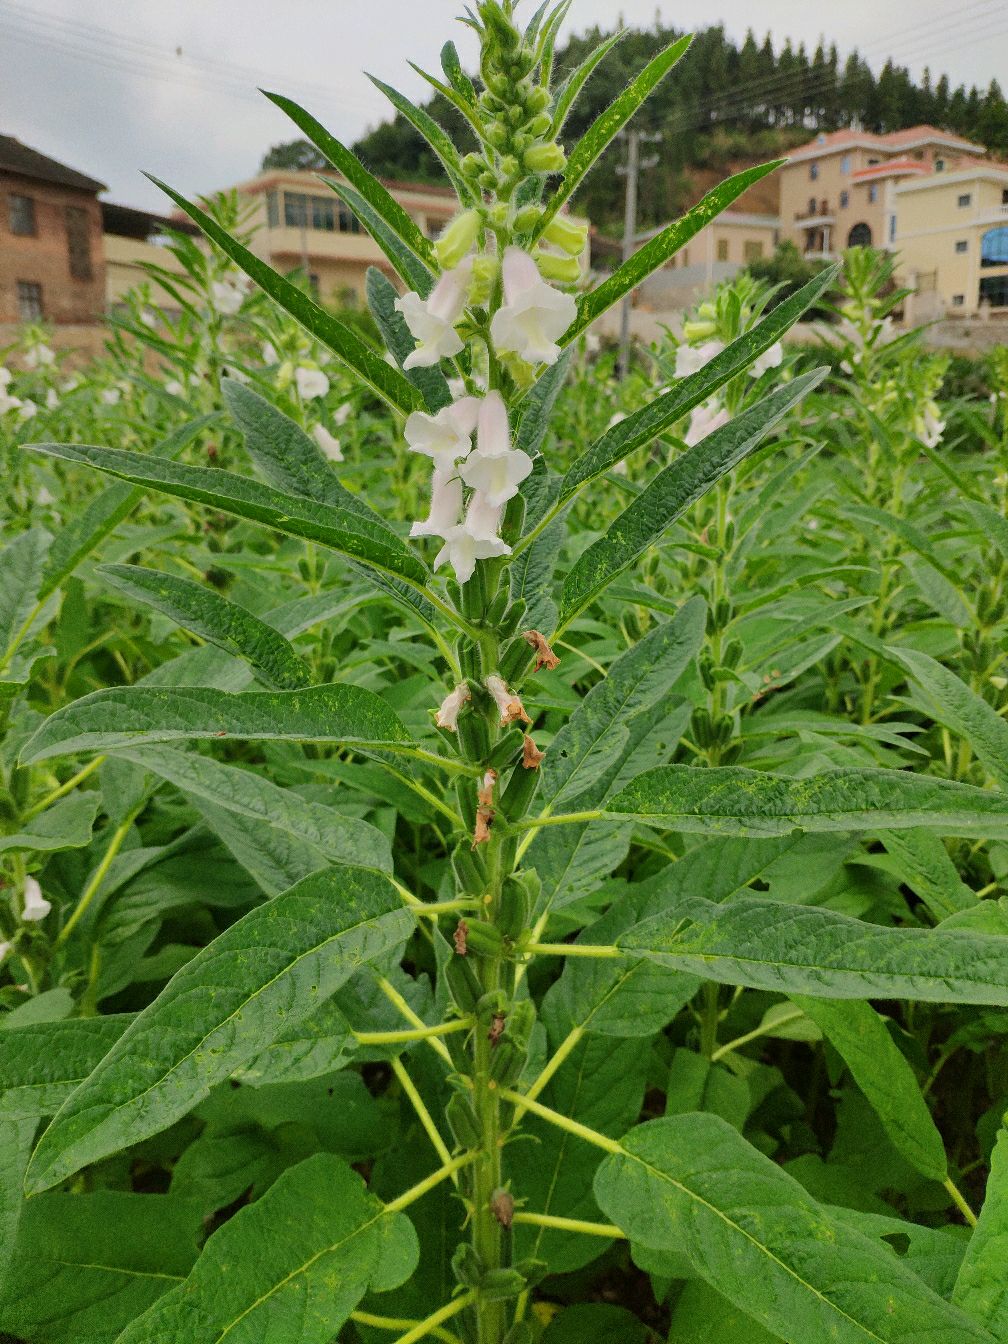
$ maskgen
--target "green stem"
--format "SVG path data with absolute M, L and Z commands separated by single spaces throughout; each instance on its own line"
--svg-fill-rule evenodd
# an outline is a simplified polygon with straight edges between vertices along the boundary
M 82 894 L 80 899 L 55 941 L 58 948 L 64 944 L 91 904 L 129 832 L 138 814 L 146 803 L 146 798 L 143 804 L 130 812 L 116 829 L 103 857 Z
M 418 1090 L 404 1067 L 400 1058 L 396 1057 L 392 1061 L 393 1072 L 413 1106 L 416 1113 L 435 1150 L 445 1165 L 450 1165 L 452 1160 L 450 1152 L 440 1134 L 435 1123 Z M 452 1171 L 451 1176 L 453 1184 L 458 1184 L 458 1174 Z
M 359 1310 L 351 1313 L 350 1320 L 376 1329 L 390 1331 L 401 1331 L 419 1326 L 424 1323 L 405 1318 L 394 1318 Z M 446 1344 L 462 1344 L 458 1337 L 440 1326 L 433 1326 L 427 1331 L 430 1335 Z
M 574 943 L 541 943 L 531 942 L 524 945 L 522 949 L 524 953 L 602 959 L 620 958 L 628 954 L 615 945 L 597 945 Z
M 75 788 L 101 765 L 106 758 L 102 755 L 97 756 L 68 780 L 31 807 L 22 817 L 22 821 L 28 821 L 45 810 L 50 806 Z
M 411 1344 L 437 1331 L 439 1326 L 445 1321 L 457 1315 L 475 1302 L 477 1295 L 476 1289 L 464 1294 L 433 1313 L 398 1339 L 394 1344 Z
M 626 1235 L 618 1226 L 532 1212 L 518 1211 L 513 1216 L 513 1223 L 535 1226 L 612 1239 L 626 1239 Z
M 510 1089 L 501 1089 L 500 1094 L 503 1100 L 510 1101 L 516 1106 L 520 1104 L 529 1111 L 559 1128 L 564 1130 L 609 1153 L 618 1154 L 624 1151 L 619 1143 L 593 1129 L 557 1112 Z
M 354 1031 L 354 1036 L 358 1043 L 366 1045 L 379 1045 L 404 1043 L 441 1036 L 459 1031 L 472 1029 L 473 1018 L 461 1018 L 449 1022 L 427 1027 L 418 1027 L 392 1031 Z

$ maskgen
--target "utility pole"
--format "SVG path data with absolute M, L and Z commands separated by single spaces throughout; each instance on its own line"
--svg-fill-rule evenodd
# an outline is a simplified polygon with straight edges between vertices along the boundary
M 640 144 L 661 141 L 661 134 L 646 134 L 634 129 L 620 134 L 619 138 L 627 142 L 626 164 L 617 166 L 617 173 L 626 178 L 624 224 L 622 251 L 622 260 L 625 264 L 636 250 L 638 181 L 640 172 L 656 165 L 660 159 L 656 154 L 641 159 Z M 621 378 L 625 378 L 629 370 L 630 356 L 630 329 L 632 293 L 628 292 L 621 301 L 619 372 Z

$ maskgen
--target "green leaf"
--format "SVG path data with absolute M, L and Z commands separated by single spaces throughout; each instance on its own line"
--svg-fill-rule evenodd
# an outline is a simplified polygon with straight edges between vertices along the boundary
M 916 650 L 889 646 L 886 654 L 909 674 L 920 688 L 928 710 L 936 720 L 966 740 L 999 788 L 1008 790 L 1008 724 L 1000 714 L 953 672 L 925 653 Z
M 667 901 L 657 886 L 649 916 L 615 939 L 615 945 L 628 956 L 644 956 L 666 966 L 721 983 L 832 999 L 899 998 L 998 1005 L 1008 1005 L 1008 939 L 958 930 L 901 929 L 870 924 L 821 907 L 797 905 L 742 895 L 722 906 L 695 895 Z
M 393 1288 L 411 1275 L 419 1258 L 415 1232 L 404 1214 L 390 1214 L 345 1161 L 321 1152 L 285 1172 L 262 1198 L 238 1212 L 211 1237 L 189 1276 L 123 1332 L 117 1344 L 182 1344 L 264 1344 L 329 1344 L 369 1289 Z
M 412 291 L 416 291 L 423 299 L 428 296 L 433 286 L 435 277 L 425 263 L 418 259 L 412 251 L 385 222 L 381 215 L 373 209 L 367 199 L 348 184 L 324 178 L 327 184 L 360 221 L 372 238 L 377 243 L 395 271 Z
M 6 666 L 21 640 L 26 636 L 39 609 L 39 594 L 44 575 L 51 538 L 42 528 L 33 528 L 14 537 L 0 552 L 0 671 Z
M 772 1335 L 755 1322 L 748 1312 L 732 1304 L 713 1288 L 701 1280 L 693 1279 L 686 1282 L 676 1301 L 671 1320 L 669 1344 L 710 1344 L 713 1340 L 720 1344 L 780 1344 L 780 1335 Z
M 154 458 L 145 454 L 93 446 L 39 444 L 31 446 L 37 451 L 68 461 L 81 463 L 142 486 L 149 487 L 178 498 L 187 499 L 265 525 L 286 534 L 319 543 L 361 564 L 420 588 L 428 572 L 420 557 L 384 525 L 355 511 L 279 491 L 239 475 L 216 468 L 192 467 Z
M 917 1344 L 923 1338 L 941 1339 L 942 1344 L 992 1344 L 991 1337 L 901 1264 L 896 1254 L 836 1220 L 775 1163 L 748 1144 L 732 1126 L 710 1114 L 688 1114 L 649 1122 L 631 1131 L 601 1165 L 595 1178 L 595 1195 L 604 1213 L 634 1241 L 650 1249 L 686 1254 L 698 1276 L 788 1344 L 830 1340 L 838 1344 Z
M 107 1016 L 44 1022 L 0 1031 L 0 1093 L 12 1114 L 51 1115 L 60 1107 L 70 1094 L 92 1071 L 120 1037 L 131 1019 L 129 1013 Z
M 15 851 L 49 852 L 82 848 L 90 843 L 93 826 L 101 800 L 98 792 L 79 792 L 62 799 L 24 824 L 21 829 L 9 834 L 0 834 L 0 853 Z
M 39 1113 L 27 1113 L 22 1105 L 16 1102 L 12 1104 L 5 1096 L 0 1095 L 0 1286 L 4 1281 L 12 1257 L 23 1204 L 23 1182 L 40 1117 Z
M 314 875 L 234 923 L 183 967 L 153 1003 L 140 1014 L 83 1085 L 65 1103 L 40 1141 L 28 1173 L 28 1188 L 34 1193 L 59 1183 L 84 1166 L 169 1127 L 209 1094 L 210 1090 L 287 1029 L 308 1017 L 363 964 L 400 949 L 414 923 L 391 880 L 370 870 L 345 867 Z
M 310 852 L 311 872 L 333 864 L 369 867 L 390 872 L 392 865 L 389 839 L 374 826 L 319 803 L 306 800 L 292 789 L 280 787 L 256 772 L 217 761 L 211 758 L 166 747 L 116 753 L 169 781 L 189 797 L 212 804 L 214 813 L 219 809 L 250 818 L 261 831 L 264 826 L 306 846 Z
M 334 684 L 292 691 L 234 693 L 188 686 L 165 688 L 139 685 L 109 688 L 86 695 L 47 718 L 23 750 L 25 763 L 82 752 L 98 752 L 180 740 L 278 740 L 327 742 L 366 747 L 402 748 L 412 741 L 404 725 L 380 695 L 359 686 Z
M 605 805 L 604 812 L 686 832 L 740 836 L 784 836 L 797 829 L 813 832 L 842 832 L 921 827 L 953 835 L 989 838 L 1008 835 L 1008 795 L 952 781 L 897 770 L 845 767 L 802 779 L 735 766 L 701 769 L 684 765 L 661 766 L 637 777 Z
M 177 623 L 222 649 L 245 659 L 267 685 L 284 689 L 296 689 L 310 684 L 312 673 L 287 640 L 273 628 L 244 608 L 222 596 L 207 585 L 135 565 L 102 565 L 97 572 L 111 587 L 153 607 Z
M 561 184 L 547 203 L 544 215 L 532 237 L 539 237 L 549 222 L 573 194 L 597 160 L 650 94 L 671 70 L 690 46 L 693 37 L 688 35 L 676 40 L 654 57 L 627 87 L 595 120 L 570 153 Z
M 1004 1271 L 1006 1251 L 1008 1247 L 1008 1130 L 1001 1128 L 991 1158 L 990 1169 L 984 1202 L 977 1225 L 967 1246 L 965 1256 L 952 1293 L 952 1300 L 972 1317 L 987 1327 L 999 1341 L 1008 1337 L 1008 1286 Z
M 569 469 L 563 479 L 559 499 L 564 500 L 659 435 L 711 395 L 773 345 L 827 289 L 838 273 L 835 265 L 820 273 L 712 359 L 698 372 L 678 381 L 672 389 L 635 411 L 624 420 L 610 427 Z
M 777 389 L 753 408 L 707 436 L 660 472 L 638 495 L 610 526 L 608 532 L 580 556 L 563 583 L 559 628 L 563 629 L 605 586 L 626 569 L 719 479 L 756 449 L 768 433 L 827 373 L 819 368 Z
M 924 903 L 937 923 L 958 912 L 974 908 L 978 903 L 978 896 L 962 879 L 940 837 L 923 829 L 910 829 L 905 831 L 880 831 L 879 836 L 888 854 L 892 870 Z
M 602 283 L 579 298 L 577 318 L 562 338 L 566 345 L 588 328 L 605 312 L 642 283 L 644 279 L 662 266 L 751 186 L 787 161 L 782 159 L 746 169 L 727 179 L 709 192 L 687 213 L 663 229 L 638 250 Z
M 593 1344 L 647 1344 L 651 1336 L 645 1324 L 625 1308 L 603 1303 L 586 1303 L 567 1306 L 554 1317 L 541 1338 L 541 1344 L 583 1344 L 590 1339 Z
M 816 1024 L 843 1059 L 853 1078 L 871 1105 L 896 1149 L 928 1179 L 943 1183 L 949 1174 L 944 1145 L 910 1064 L 894 1042 L 883 1020 L 868 1003 L 857 1001 L 833 1002 L 829 1000 L 792 996 L 793 1001 Z
M 187 1275 L 195 1260 L 199 1213 L 193 1202 L 168 1195 L 144 1195 L 103 1190 L 87 1194 L 52 1194 L 28 1201 L 24 1207 L 12 1268 L 0 1296 L 0 1329 L 37 1344 L 113 1344 L 120 1330 Z
M 320 341 L 352 372 L 356 374 L 393 408 L 407 414 L 421 405 L 419 395 L 399 371 L 393 368 L 349 327 L 331 315 L 304 292 L 233 238 L 205 212 L 155 177 L 147 176 L 178 205 L 227 256 L 314 337 Z
M 615 45 L 626 36 L 627 30 L 622 27 L 595 47 L 581 63 L 571 71 L 557 91 L 554 99 L 553 116 L 553 136 L 559 135 L 576 100 L 590 76 Z
M 309 113 L 284 95 L 263 90 L 265 96 L 289 116 L 321 153 L 349 182 L 391 231 L 422 263 L 435 264 L 432 245 L 409 214 L 379 181 L 361 164 L 360 160 Z
M 368 78 L 386 96 L 396 109 L 428 143 L 440 161 L 460 201 L 467 203 L 474 201 L 473 193 L 462 173 L 460 156 L 447 133 L 430 115 L 393 88 L 369 73 Z

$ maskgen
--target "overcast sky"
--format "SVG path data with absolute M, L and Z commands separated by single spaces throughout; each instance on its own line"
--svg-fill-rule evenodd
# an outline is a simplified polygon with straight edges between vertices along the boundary
M 473 65 L 474 34 L 453 22 L 462 0 L 129 0 L 0 0 L 0 49 L 4 50 L 0 88 L 0 129 L 109 184 L 109 199 L 159 210 L 164 197 L 139 174 L 149 169 L 187 194 L 212 191 L 252 176 L 266 147 L 297 133 L 280 111 L 256 94 L 257 84 L 282 90 L 306 105 L 347 143 L 385 116 L 384 99 L 361 72 L 366 69 L 418 98 L 424 87 L 406 64 L 407 58 L 436 71 L 440 46 L 449 34 L 455 38 L 467 64 Z M 918 74 L 925 64 L 953 81 L 984 85 L 1008 71 L 1008 7 L 1003 0 L 850 0 L 841 5 L 812 5 L 803 0 L 680 0 L 657 7 L 653 0 L 575 0 L 566 31 L 578 31 L 597 23 L 611 29 L 620 15 L 634 26 L 653 25 L 657 9 L 682 28 L 720 22 L 739 40 L 754 21 L 760 38 L 769 28 L 778 47 L 786 37 L 814 46 L 821 36 L 845 52 L 856 45 L 877 69 L 889 54 Z

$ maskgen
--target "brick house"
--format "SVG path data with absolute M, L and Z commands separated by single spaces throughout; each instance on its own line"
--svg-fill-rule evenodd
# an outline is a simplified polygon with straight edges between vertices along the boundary
M 106 187 L 101 183 L 34 150 L 10 136 L 0 135 L 0 324 L 40 320 L 58 324 L 85 324 L 99 321 L 105 309 L 105 270 L 101 211 L 97 197 Z

